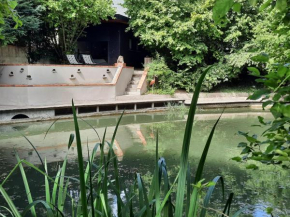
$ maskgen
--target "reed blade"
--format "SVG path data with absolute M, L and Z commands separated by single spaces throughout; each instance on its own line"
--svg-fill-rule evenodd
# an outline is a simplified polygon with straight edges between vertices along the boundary
M 212 182 L 214 183 L 214 185 L 209 187 L 209 188 L 204 199 L 203 206 L 202 211 L 201 209 L 200 217 L 205 217 L 206 215 L 206 208 L 208 207 L 210 199 L 218 181 L 220 181 L 222 188 L 223 200 L 224 198 L 224 181 L 222 176 L 218 176 L 214 178 Z
M 59 118 L 55 120 L 50 126 L 46 132 L 44 138 L 45 139 L 52 126 L 59 120 L 61 119 Z
M 49 203 L 51 202 L 50 195 L 50 187 L 49 182 L 47 176 L 45 176 L 45 190 L 46 198 L 46 202 Z M 45 157 L 45 163 L 44 161 L 45 165 L 45 172 L 48 176 L 47 162 Z
M 21 172 L 22 180 L 23 178 L 23 183 L 25 188 L 26 194 L 29 204 L 33 203 L 33 199 L 31 193 L 28 181 L 26 175 L 26 174 L 20 159 L 18 154 L 15 150 L 15 154 L 18 164 L 19 162 L 19 168 Z M 32 216 L 36 217 L 36 212 L 34 206 L 33 208 L 32 206 L 31 211 Z
M 34 208 L 37 204 L 42 204 L 46 210 L 47 212 L 47 217 L 55 217 L 55 216 L 52 209 L 51 209 L 50 205 L 45 202 L 47 201 L 41 200 L 37 200 L 27 206 L 24 210 L 22 214 L 23 217 L 26 216 L 27 213 L 30 209 Z
M 201 180 L 206 159 L 211 143 L 217 124 L 218 126 L 219 121 L 222 116 L 222 113 L 214 125 L 212 129 L 208 138 L 202 154 L 196 173 L 194 181 L 194 184 L 196 184 Z M 195 216 L 196 211 L 197 213 L 198 201 L 198 196 L 199 192 L 197 188 L 198 187 L 194 187 L 193 193 L 192 193 L 190 201 L 189 213 L 187 214 L 190 216 Z
M 7 203 L 9 207 L 11 212 L 13 213 L 14 217 L 21 217 L 21 215 L 13 202 L 10 198 L 5 190 L 1 184 L 0 187 L 0 192 Z
M 175 213 L 175 217 L 182 217 L 183 213 L 184 198 L 185 190 L 186 177 L 188 161 L 188 156 L 190 144 L 193 125 L 197 104 L 198 99 L 202 84 L 203 81 L 207 73 L 210 69 L 212 67 L 208 67 L 202 74 L 195 88 L 195 91 L 192 99 L 187 121 L 185 131 L 183 142 L 181 157 L 180 168 L 178 184 L 177 189 L 176 206 Z
M 76 111 L 73 100 L 72 101 L 72 106 L 74 122 L 76 139 L 77 147 L 78 158 L 79 172 L 80 185 L 81 193 L 81 197 L 82 213 L 84 217 L 88 217 L 87 203 L 86 196 L 86 189 L 84 169 L 83 157 L 82 150 L 82 146 L 80 134 L 76 112 Z

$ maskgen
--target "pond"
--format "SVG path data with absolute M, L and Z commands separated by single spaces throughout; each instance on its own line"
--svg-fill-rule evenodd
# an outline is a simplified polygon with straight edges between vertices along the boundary
M 290 206 L 289 193 L 289 172 L 276 167 L 259 165 L 261 169 L 254 171 L 244 169 L 246 165 L 235 162 L 229 159 L 239 155 L 241 149 L 237 148 L 238 143 L 244 141 L 243 137 L 237 135 L 238 131 L 248 131 L 258 134 L 264 130 L 250 125 L 257 124 L 257 116 L 264 116 L 267 120 L 271 118 L 270 113 L 245 110 L 232 110 L 228 109 L 224 114 L 216 130 L 206 162 L 204 176 L 208 182 L 218 175 L 222 175 L 225 180 L 227 196 L 232 191 L 235 195 L 232 210 L 237 211 L 242 208 L 246 208 L 242 216 L 268 216 L 265 212 L 266 207 L 273 207 L 277 216 L 286 216 Z M 171 111 L 162 113 L 126 114 L 123 118 L 116 137 L 115 150 L 119 163 L 122 183 L 131 182 L 136 172 L 142 174 L 145 183 L 149 181 L 154 168 L 156 131 L 159 131 L 159 155 L 165 158 L 172 183 L 176 175 L 178 168 L 186 120 L 186 110 L 172 109 Z M 47 159 L 50 177 L 55 175 L 64 158 L 68 153 L 68 160 L 67 175 L 78 177 L 78 172 L 76 147 L 74 143 L 71 149 L 67 154 L 67 145 L 70 134 L 74 132 L 74 126 L 72 120 L 61 120 L 51 126 L 52 122 L 42 122 L 8 125 L 0 126 L 0 182 L 6 177 L 16 163 L 14 149 L 18 152 L 21 159 L 25 159 L 36 165 L 41 165 L 36 153 L 28 142 L 22 135 L 26 136 L 36 148 L 42 158 Z M 221 111 L 217 110 L 199 111 L 193 130 L 192 141 L 189 153 L 192 174 L 193 175 L 210 131 Z M 87 143 L 90 151 L 99 140 L 95 132 L 87 123 L 93 126 L 101 136 L 107 126 L 107 134 L 106 139 L 110 141 L 116 124 L 118 120 L 118 116 L 92 117 L 84 120 L 79 120 L 83 145 L 83 155 L 87 157 Z M 9 179 L 4 187 L 17 206 L 22 209 L 28 204 L 20 172 L 18 169 Z M 32 169 L 25 167 L 33 198 L 44 199 L 44 177 Z M 211 202 L 211 207 L 220 210 L 225 202 L 220 200 L 220 188 L 218 187 Z M 76 186 L 71 184 L 68 191 L 72 197 L 78 198 L 78 190 Z M 0 197 L 0 205 L 6 205 L 1 195 Z M 112 206 L 114 206 L 114 198 L 112 198 Z M 216 217 L 216 212 L 211 214 Z M 46 133 L 51 125 L 50 131 Z

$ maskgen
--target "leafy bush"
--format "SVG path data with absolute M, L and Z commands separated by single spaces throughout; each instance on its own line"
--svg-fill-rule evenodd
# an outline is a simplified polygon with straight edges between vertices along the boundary
M 249 62 L 249 57 L 245 50 L 242 50 L 249 42 L 253 35 L 253 29 L 258 22 L 265 18 L 261 15 L 246 1 L 239 0 L 243 6 L 244 14 L 234 10 L 227 16 L 227 21 L 222 26 L 214 25 L 212 9 L 215 0 L 180 1 L 162 0 L 161 1 L 131 0 L 125 0 L 125 7 L 128 8 L 128 14 L 130 17 L 130 27 L 136 36 L 140 37 L 141 43 L 154 52 L 157 51 L 164 57 L 170 69 L 177 72 L 175 77 L 172 83 L 173 87 L 185 89 L 192 92 L 196 84 L 201 73 L 200 70 L 209 66 L 213 66 L 203 85 L 202 90 L 207 91 L 211 89 L 218 84 L 236 78 L 240 73 L 245 72 L 245 68 Z M 240 53 L 244 53 L 242 58 Z
M 157 57 L 150 63 L 144 66 L 148 68 L 148 72 L 147 79 L 149 82 L 153 80 L 155 80 L 154 91 L 154 93 L 167 94 L 174 94 L 175 90 L 174 86 L 175 74 L 172 70 L 171 71 L 165 62 L 164 58 L 159 55 L 157 55 Z

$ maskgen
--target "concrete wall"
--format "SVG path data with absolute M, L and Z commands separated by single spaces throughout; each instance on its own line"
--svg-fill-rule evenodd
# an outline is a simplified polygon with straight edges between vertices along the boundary
M 116 83 L 116 87 L 115 91 L 116 96 L 124 95 L 125 91 L 125 90 L 127 87 L 132 78 L 133 73 L 134 71 L 130 68 L 123 68 L 121 73 L 120 74 Z
M 25 48 L 21 47 L 20 47 L 9 45 L 1 47 L 0 48 L 0 64 L 7 63 L 28 63 L 26 55 L 26 51 Z
M 116 73 L 117 68 L 109 66 L 107 67 L 96 67 L 76 66 L 72 66 L 68 65 L 64 66 L 58 65 L 11 65 L 3 66 L 3 64 L 0 68 L 0 84 L 27 85 L 37 85 L 60 84 L 94 84 L 111 83 Z M 27 78 L 27 74 L 31 76 L 31 80 Z M 72 74 L 76 79 L 71 79 Z M 103 75 L 105 75 L 107 79 L 103 79 Z M 108 69 L 111 73 L 106 73 Z M 10 76 L 11 72 L 13 72 L 13 76 Z
M 8 106 L 18 108 L 56 107 L 57 106 L 71 106 L 71 100 L 74 99 L 75 104 L 91 104 L 98 103 L 101 101 L 110 101 L 114 100 L 116 96 L 124 94 L 126 88 L 132 77 L 134 68 L 128 67 L 86 67 L 82 66 L 78 67 L 65 66 L 56 66 L 50 65 L 48 66 L 28 65 L 10 66 L 1 66 L 0 71 L 0 106 Z M 69 79 L 73 70 L 76 78 L 75 80 Z M 12 69 L 13 71 L 13 76 L 8 76 Z M 107 75 L 107 79 L 103 80 L 103 74 Z M 32 80 L 27 79 L 27 75 L 31 75 Z M 52 73 L 52 69 L 56 69 L 56 73 Z M 106 73 L 108 68 L 111 73 Z M 80 69 L 81 73 L 75 72 Z

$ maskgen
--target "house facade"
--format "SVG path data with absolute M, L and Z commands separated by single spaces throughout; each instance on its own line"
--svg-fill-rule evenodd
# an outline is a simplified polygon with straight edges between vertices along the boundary
M 132 66 L 136 68 L 143 68 L 144 58 L 149 54 L 143 47 L 139 45 L 140 42 L 138 38 L 134 37 L 133 31 L 127 31 L 129 19 L 126 14 L 126 9 L 121 6 L 123 0 L 114 0 L 114 5 L 116 9 L 116 13 L 115 18 L 107 21 L 103 21 L 100 25 L 88 27 L 85 31 L 86 33 L 86 37 L 80 38 L 78 41 L 78 54 L 90 54 L 92 58 L 100 61 L 106 65 L 110 65 L 115 64 L 119 56 L 123 56 L 125 61 L 127 65 Z

